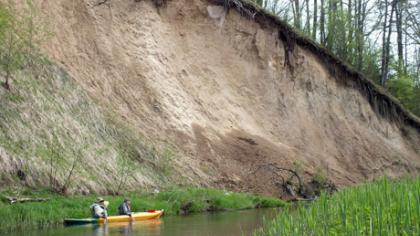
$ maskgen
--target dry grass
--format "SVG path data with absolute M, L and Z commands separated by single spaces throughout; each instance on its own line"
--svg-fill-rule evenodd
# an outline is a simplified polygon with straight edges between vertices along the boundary
M 113 193 L 118 192 L 130 187 L 162 184 L 168 179 L 162 169 L 167 169 L 169 160 L 165 156 L 165 150 L 160 151 L 141 137 L 119 120 L 119 116 L 110 114 L 100 109 L 92 99 L 68 76 L 64 70 L 50 64 L 41 77 L 35 79 L 29 71 L 21 71 L 13 82 L 13 91 L 0 90 L 0 144 L 5 153 L 2 162 L 8 162 L 0 165 L 3 169 L 0 181 L 4 186 L 12 185 L 47 186 L 59 191 L 64 185 L 70 192 L 77 191 L 81 193 L 96 192 Z M 24 178 L 16 178 L 19 171 L 24 172 Z

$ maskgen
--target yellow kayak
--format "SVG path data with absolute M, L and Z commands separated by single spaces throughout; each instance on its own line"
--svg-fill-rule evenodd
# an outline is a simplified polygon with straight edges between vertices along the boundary
M 165 210 L 155 210 L 157 211 L 149 212 L 140 212 L 134 213 L 133 212 L 132 217 L 126 215 L 116 216 L 109 216 L 107 219 L 107 223 L 125 222 L 136 221 L 141 221 L 154 219 L 158 219 L 163 215 L 164 211 Z M 64 224 L 69 225 L 93 224 L 104 224 L 106 219 L 102 218 L 97 219 L 93 218 L 86 218 L 84 219 L 64 219 Z
M 124 222 L 128 222 L 132 220 L 135 221 L 141 221 L 145 220 L 156 219 L 160 218 L 164 211 L 165 210 L 158 210 L 154 212 L 144 212 L 134 213 L 133 212 L 132 217 L 126 215 L 118 216 L 109 216 L 107 219 L 107 223 Z M 98 223 L 102 224 L 105 223 L 105 219 L 104 218 L 100 218 Z

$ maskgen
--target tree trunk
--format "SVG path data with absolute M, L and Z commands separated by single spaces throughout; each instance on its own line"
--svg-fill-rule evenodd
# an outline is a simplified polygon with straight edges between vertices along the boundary
M 325 4 L 325 0 L 321 0 L 321 8 L 320 25 L 320 41 L 323 46 L 325 46 L 326 42 L 325 25 L 325 8 L 324 10 Z
M 385 54 L 383 57 L 384 61 L 383 66 L 383 73 L 381 79 L 381 83 L 384 87 L 386 86 L 386 82 L 388 75 L 389 66 L 390 52 L 390 42 L 392 31 L 392 25 L 393 13 L 394 13 L 397 0 L 394 0 L 392 3 L 391 9 L 391 13 L 390 15 L 387 33 L 388 33 L 385 45 Z
M 420 76 L 420 48 L 417 48 L 416 51 L 416 68 L 417 66 L 416 70 L 417 78 L 419 79 L 418 83 L 420 83 L 420 78 L 419 80 Z M 418 86 L 420 86 L 419 84 Z
M 326 47 L 330 49 L 332 48 L 331 45 L 331 35 L 333 34 L 331 26 L 333 22 L 332 19 L 332 1 L 335 1 L 333 0 L 328 0 L 328 9 L 326 14 L 327 16 L 327 21 L 326 25 L 327 29 L 326 36 Z
M 344 16 L 344 11 L 343 0 L 338 0 L 339 2 L 340 9 L 337 16 L 338 16 L 339 20 L 339 25 L 337 28 L 338 31 L 339 29 L 339 34 L 342 35 L 342 40 L 339 41 L 339 46 L 340 44 L 339 50 L 339 54 L 341 59 L 346 60 L 347 54 L 348 56 L 347 49 L 347 35 L 346 20 Z
M 395 13 L 396 11 L 396 18 L 397 38 L 398 58 L 398 71 L 400 74 L 403 70 L 404 64 L 403 45 L 403 29 L 402 31 L 403 24 L 402 17 L 403 19 L 402 13 L 403 15 L 403 7 L 402 2 L 400 2 L 396 4 Z
M 363 27 L 364 29 L 363 23 L 362 0 L 358 0 L 357 3 L 357 15 L 356 13 L 357 19 L 357 64 L 356 62 L 357 68 L 358 70 L 362 70 L 363 66 L 363 47 L 364 49 L 363 40 Z
M 386 51 L 386 43 L 387 45 L 386 39 L 388 16 L 388 0 L 386 0 L 384 1 L 385 7 L 384 5 L 385 9 L 383 15 L 384 19 L 383 23 L 382 36 L 382 47 L 381 74 L 381 78 L 380 82 L 382 86 L 385 86 L 385 79 L 386 81 L 385 74 L 385 69 Z
M 353 34 L 352 15 L 352 9 L 353 11 L 352 4 L 353 0 L 348 0 L 347 26 L 348 28 L 348 35 L 346 43 L 347 43 L 347 53 L 346 60 L 350 62 L 352 62 L 353 48 Z
M 6 90 L 10 91 L 11 87 L 10 89 L 10 74 L 9 70 L 7 70 L 6 75 L 5 81 L 3 85 L 3 86 Z
M 317 15 L 317 0 L 314 0 L 313 17 L 312 35 L 312 39 L 316 41 L 317 29 L 317 23 L 318 25 L 317 20 L 318 16 Z
M 14 42 L 13 38 L 13 34 L 10 32 L 9 31 L 8 40 L 5 42 L 7 46 L 7 52 L 5 56 L 6 58 L 5 64 L 6 68 L 5 67 L 6 76 L 5 81 L 3 85 L 6 90 L 10 90 L 10 85 L 11 71 L 11 67 Z
M 405 63 L 404 69 L 404 73 L 407 74 L 408 60 L 408 48 L 407 50 L 408 38 L 407 33 L 405 33 L 404 36 L 405 36 L 404 38 L 405 42 L 404 53 L 404 65 Z M 406 24 L 405 27 L 407 27 Z
M 328 32 L 326 42 L 327 40 L 326 44 L 327 48 L 334 50 L 336 43 L 336 33 L 337 17 L 336 19 L 337 13 L 337 0 L 329 0 L 328 17 Z
M 299 0 L 293 0 L 293 5 L 294 21 L 294 25 L 297 29 L 301 30 L 301 12 Z
M 312 35 L 311 34 L 310 16 L 309 3 L 310 0 L 306 0 L 306 22 L 305 29 L 308 36 Z

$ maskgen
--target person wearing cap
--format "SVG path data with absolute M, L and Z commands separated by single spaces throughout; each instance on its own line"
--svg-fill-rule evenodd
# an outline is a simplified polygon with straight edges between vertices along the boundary
M 125 215 L 132 216 L 131 207 L 131 201 L 127 198 L 125 198 L 123 202 L 119 207 L 118 210 L 119 210 L 119 214 L 121 215 Z
M 103 218 L 107 219 L 108 215 L 106 207 L 107 203 L 103 198 L 99 197 L 98 196 L 95 203 L 91 205 L 90 210 L 91 208 L 92 217 L 95 218 Z

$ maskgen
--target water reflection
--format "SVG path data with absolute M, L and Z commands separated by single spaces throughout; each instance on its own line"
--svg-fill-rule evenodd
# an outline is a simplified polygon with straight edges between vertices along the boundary
M 92 236 L 107 236 L 109 235 L 108 228 L 108 224 L 103 224 L 105 225 L 93 225 L 93 227 Z
M 216 236 L 237 236 L 245 236 L 252 235 L 253 231 L 262 225 L 265 221 L 270 220 L 279 212 L 274 209 L 258 209 L 254 210 L 240 211 L 199 214 L 184 216 L 165 216 L 161 219 L 144 221 L 120 223 L 112 223 L 104 225 L 88 225 L 65 227 L 48 228 L 43 230 L 25 230 L 9 234 L 9 236 L 80 236 L 132 236 L 136 235 L 147 236 Z
M 139 233 L 143 232 L 149 235 L 160 235 L 160 231 L 161 227 L 160 226 L 163 222 L 159 218 L 154 220 L 143 221 L 133 222 L 122 222 L 109 224 L 97 225 L 93 225 L 92 236 L 108 236 L 113 235 L 113 236 L 117 235 L 124 236 L 132 236 L 134 232 L 138 235 Z

